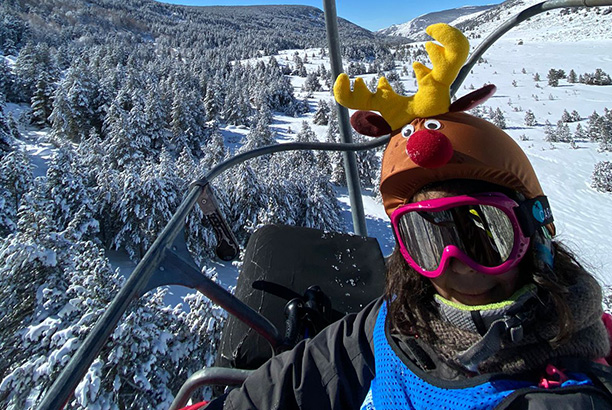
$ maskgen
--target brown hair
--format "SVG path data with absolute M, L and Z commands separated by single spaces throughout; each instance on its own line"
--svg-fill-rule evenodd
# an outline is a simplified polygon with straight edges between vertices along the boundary
M 389 318 L 392 329 L 404 334 L 417 334 L 426 338 L 433 336 L 429 323 L 430 319 L 437 314 L 433 297 L 435 290 L 429 279 L 412 269 L 404 259 L 397 245 L 387 262 L 387 274 L 385 298 L 389 306 Z M 557 241 L 553 241 L 554 264 L 552 269 L 541 263 L 536 263 L 536 255 L 533 249 L 525 256 L 519 265 L 523 284 L 533 283 L 537 286 L 539 299 L 546 304 L 553 304 L 557 313 L 559 333 L 549 341 L 554 345 L 560 345 L 569 338 L 574 331 L 575 323 L 571 310 L 567 302 L 569 287 L 575 283 L 579 277 L 590 277 L 597 287 L 595 280 L 576 259 L 573 254 Z M 466 193 L 491 191 L 507 193 L 505 189 L 478 181 L 454 180 L 429 185 L 420 190 L 419 193 L 437 190 Z

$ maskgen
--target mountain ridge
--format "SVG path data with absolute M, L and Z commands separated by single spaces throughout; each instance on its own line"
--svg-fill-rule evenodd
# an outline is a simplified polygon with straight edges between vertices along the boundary
M 578 41 L 586 39 L 612 39 L 612 30 L 608 30 L 612 25 L 612 5 L 603 7 L 583 7 L 561 8 L 545 12 L 535 16 L 519 25 L 504 35 L 504 38 L 526 41 L 541 41 L 545 42 L 568 41 Z M 425 14 L 402 24 L 397 24 L 376 32 L 388 36 L 403 37 L 413 42 L 430 40 L 423 30 L 430 24 L 442 22 L 458 27 L 470 40 L 476 40 L 484 37 L 491 33 L 504 22 L 526 9 L 541 2 L 541 0 L 509 0 L 496 5 L 453 9 Z

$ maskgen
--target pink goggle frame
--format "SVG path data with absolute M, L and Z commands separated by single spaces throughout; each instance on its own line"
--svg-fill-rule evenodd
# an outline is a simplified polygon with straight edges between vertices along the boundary
M 456 258 L 468 266 L 483 274 L 496 275 L 503 274 L 517 265 L 529 249 L 530 238 L 523 233 L 517 214 L 522 217 L 526 215 L 517 202 L 500 193 L 484 193 L 476 195 L 467 195 L 427 200 L 401 206 L 392 213 L 391 220 L 396 238 L 399 244 L 401 253 L 409 265 L 422 275 L 431 278 L 441 275 L 447 268 L 452 258 Z M 489 247 L 488 251 L 498 252 L 500 247 L 506 248 L 503 255 L 499 255 L 498 261 L 491 263 L 487 266 L 474 260 L 474 256 L 479 250 L 472 251 L 472 257 L 468 256 L 470 246 L 473 250 L 479 247 Z M 465 225 L 466 218 L 471 218 L 472 222 L 481 232 L 474 237 L 461 238 L 466 230 L 457 229 L 459 225 Z M 422 259 L 428 259 L 431 266 L 437 258 L 437 266 L 421 267 Z M 496 224 L 490 224 L 482 217 L 488 213 Z M 544 222 L 538 215 L 534 214 L 540 227 Z M 543 201 L 548 208 L 548 203 L 545 197 L 538 197 Z M 446 219 L 438 224 L 435 219 Z M 443 243 L 450 237 L 452 243 Z M 421 232 L 410 232 L 412 228 Z M 528 205 L 532 206 L 533 202 L 531 199 Z M 468 229 L 474 231 L 474 225 Z M 497 245 L 493 242 L 497 237 Z M 541 211 L 540 201 L 538 205 Z

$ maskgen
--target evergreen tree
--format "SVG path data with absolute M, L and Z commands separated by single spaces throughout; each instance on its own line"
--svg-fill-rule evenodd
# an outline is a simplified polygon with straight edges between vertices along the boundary
M 209 121 L 218 119 L 220 114 L 223 103 L 220 97 L 220 93 L 217 87 L 216 83 L 212 82 L 208 84 L 204 101 L 204 106 L 206 113 L 206 119 Z
M 612 161 L 601 161 L 596 164 L 593 173 L 591 177 L 591 187 L 601 192 L 612 192 Z
M 525 119 L 525 125 L 528 126 L 533 127 L 531 126 L 536 126 L 537 124 L 536 118 L 534 114 L 531 110 L 527 110 L 525 114 L 524 121 Z
M 575 141 L 583 141 L 587 139 L 587 137 L 586 133 L 582 127 L 580 123 L 578 124 L 577 125 L 574 133 L 574 137 L 573 137 Z
M 73 229 L 77 229 L 75 219 L 78 215 L 78 235 L 78 239 L 93 239 L 99 228 L 98 222 L 94 217 L 96 212 L 93 197 L 93 193 L 85 184 L 78 165 L 78 161 L 73 150 L 68 144 L 58 149 L 51 160 L 47 172 L 44 191 L 48 206 L 45 210 L 55 223 L 55 228 L 62 231 L 68 228 L 69 224 L 73 223 Z
M 571 120 L 573 120 L 570 122 L 577 122 L 581 120 L 582 119 L 579 113 L 575 110 L 573 110 L 570 115 Z
M 604 120 L 595 110 L 588 118 L 587 128 L 586 132 L 588 136 L 591 141 L 599 141 L 601 138 L 601 133 L 603 126 Z
M 90 130 L 96 121 L 94 101 L 98 92 L 98 87 L 96 82 L 89 71 L 84 61 L 81 60 L 69 70 L 64 79 L 60 84 L 54 96 L 53 103 L 53 110 L 49 119 L 52 125 L 54 135 L 60 140 L 66 138 L 74 142 L 78 142 L 89 135 Z
M 329 152 L 330 159 L 330 163 L 332 167 L 331 182 L 334 184 L 341 186 L 346 186 L 346 175 L 344 165 L 343 154 L 337 151 Z M 340 134 L 337 114 L 336 110 L 332 110 L 331 113 L 326 136 L 326 141 L 331 143 L 340 142 Z
M 0 93 L 0 160 L 5 153 L 12 150 L 12 139 L 8 123 L 8 119 L 4 116 L 4 95 Z
M 19 208 L 23 205 L 23 198 L 32 188 L 34 180 L 32 173 L 33 167 L 27 154 L 21 150 L 16 150 L 9 153 L 5 154 L 0 162 L 0 238 L 4 237 L 16 230 L 17 226 L 17 217 Z
M 13 140 L 18 140 L 22 139 L 21 133 L 19 131 L 18 126 L 12 114 L 9 114 L 7 121 L 7 125 L 8 127 L 9 133 Z
M 557 121 L 556 134 L 557 141 L 564 142 L 570 142 L 572 136 L 570 132 L 569 127 L 566 123 L 561 120 Z
M 566 77 L 564 70 L 562 70 L 550 69 L 547 75 L 548 83 L 548 85 L 555 87 L 557 87 L 559 83 L 559 79 L 562 79 Z
M 140 170 L 132 168 L 127 168 L 120 174 L 122 191 L 114 206 L 113 213 L 123 225 L 112 241 L 115 248 L 124 248 L 132 258 L 141 258 L 170 219 L 180 201 L 179 194 L 180 182 L 177 177 L 174 165 L 167 155 L 163 155 L 159 164 L 150 160 L 145 163 Z
M 545 136 L 545 141 L 548 142 L 559 142 L 558 136 L 553 128 L 551 123 L 547 120 L 546 120 L 544 132 Z
M 36 84 L 36 89 L 34 94 L 31 99 L 32 119 L 33 123 L 39 126 L 45 126 L 52 111 L 52 99 L 53 91 L 47 77 L 43 75 L 40 76 Z
M 572 68 L 569 73 L 567 78 L 568 82 L 568 83 L 573 84 L 577 82 L 578 81 L 577 76 L 574 70 Z
M 317 108 L 313 116 L 313 123 L 319 125 L 328 125 L 330 112 L 331 109 L 328 103 L 324 100 L 319 100 Z
M 149 88 L 144 104 L 144 119 L 145 124 L 141 132 L 146 132 L 149 136 L 151 148 L 155 150 L 160 150 L 164 147 L 167 147 L 169 143 L 166 133 L 166 129 L 168 114 L 168 112 L 162 99 L 159 98 L 160 91 L 158 87 L 154 85 Z
M 299 173 L 305 172 L 316 166 L 316 158 L 313 151 L 294 151 L 289 153 L 289 156 L 293 157 L 290 161 L 294 164 L 291 168 L 292 171 Z M 317 142 L 318 140 L 315 134 L 307 122 L 303 120 L 301 129 L 296 136 L 296 142 Z
M 491 121 L 493 124 L 502 129 L 505 129 L 506 127 L 505 117 L 503 113 L 499 107 L 494 110 L 493 112 L 492 108 L 490 112 Z
M 227 203 L 229 207 L 226 217 L 236 237 L 241 243 L 245 243 L 250 232 L 258 226 L 258 219 L 262 211 L 266 209 L 268 204 L 268 189 L 258 178 L 256 174 L 248 164 L 242 163 L 230 172 L 226 173 L 220 188 L 217 192 L 222 191 L 227 193 Z
M 241 149 L 242 152 L 248 151 L 265 146 L 272 145 L 276 143 L 276 136 L 270 128 L 269 119 L 265 116 L 259 118 L 255 127 L 250 130 L 246 137 L 246 142 Z
M 134 105 L 127 89 L 121 89 L 109 107 L 108 112 L 103 125 L 104 136 L 102 144 L 106 152 L 106 159 L 112 168 L 122 170 L 129 166 L 139 164 L 144 158 L 154 156 L 151 145 L 150 135 L 143 130 L 146 125 L 146 121 L 144 115 L 144 106 L 138 101 Z
M 339 216 L 341 210 L 337 200 L 335 192 L 330 183 L 321 178 L 317 178 L 315 183 L 311 185 L 305 194 L 306 194 L 304 207 L 305 213 L 303 217 L 304 222 L 303 226 L 316 228 L 325 231 L 337 231 L 341 230 L 341 221 Z
M 302 87 L 303 91 L 312 93 L 313 92 L 321 91 L 322 87 L 320 83 L 319 78 L 316 72 L 312 72 L 307 74 L 306 79 Z
M 380 168 L 380 162 L 375 150 L 363 150 L 355 152 L 357 162 L 360 181 L 365 186 L 370 187 L 374 185 L 376 181 L 376 176 L 378 168 Z M 365 142 L 365 138 L 354 132 L 353 133 L 353 142 Z
M 572 118 L 569 112 L 565 109 L 562 114 L 560 121 L 564 123 L 567 123 L 572 122 Z
M 201 165 L 203 170 L 209 170 L 213 167 L 218 164 L 224 159 L 227 154 L 223 137 L 216 124 L 212 125 L 212 132 L 208 142 L 204 149 L 204 156 L 201 161 Z

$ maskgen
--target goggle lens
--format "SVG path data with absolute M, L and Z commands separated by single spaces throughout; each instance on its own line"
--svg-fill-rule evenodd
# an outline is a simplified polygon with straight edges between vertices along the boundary
M 437 269 L 442 259 L 444 250 L 448 245 L 453 245 L 475 262 L 486 267 L 496 267 L 507 261 L 515 245 L 515 234 L 513 225 L 507 214 L 502 210 L 494 206 L 477 204 L 457 206 L 446 210 L 434 211 L 429 211 L 418 210 L 407 212 L 400 216 L 397 227 L 400 238 L 406 250 L 417 265 L 428 271 L 433 271 Z

